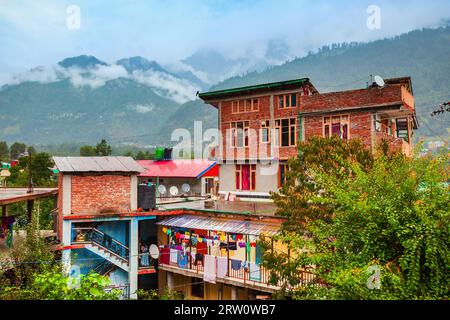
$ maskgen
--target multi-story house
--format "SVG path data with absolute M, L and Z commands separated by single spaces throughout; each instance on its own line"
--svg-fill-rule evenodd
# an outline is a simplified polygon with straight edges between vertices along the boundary
M 269 199 L 269 192 L 277 190 L 283 183 L 287 165 L 287 160 L 297 154 L 297 142 L 306 140 L 312 136 L 338 136 L 342 139 L 358 138 L 369 148 L 374 150 L 382 139 L 386 140 L 392 148 L 403 150 L 407 155 L 411 155 L 413 130 L 418 126 L 415 114 L 415 107 L 411 81 L 409 77 L 386 80 L 383 87 L 374 84 L 362 89 L 337 92 L 319 93 L 308 78 L 201 93 L 198 97 L 218 109 L 220 140 L 218 159 L 220 163 L 220 186 L 219 193 L 228 198 L 230 194 L 243 200 Z

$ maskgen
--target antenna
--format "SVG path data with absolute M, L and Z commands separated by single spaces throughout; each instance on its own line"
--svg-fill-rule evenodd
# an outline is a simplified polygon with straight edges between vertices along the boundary
M 377 75 L 374 78 L 374 82 L 381 88 L 383 88 L 385 86 L 385 82 L 383 78 L 381 76 Z

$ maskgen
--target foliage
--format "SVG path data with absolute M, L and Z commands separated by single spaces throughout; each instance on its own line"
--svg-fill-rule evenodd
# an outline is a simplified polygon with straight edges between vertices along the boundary
M 150 151 L 142 152 L 144 151 L 139 151 L 133 158 L 136 160 L 153 160 L 154 158 L 154 154 L 149 152 Z
M 406 158 L 403 154 L 379 152 L 374 156 L 365 151 L 363 145 L 355 141 L 345 142 L 335 139 L 315 138 L 299 146 L 299 156 L 291 160 L 287 184 L 273 197 L 278 207 L 278 213 L 288 217 L 279 239 L 291 245 L 290 257 L 283 253 L 266 251 L 264 264 L 273 271 L 272 282 L 285 278 L 285 288 L 297 287 L 292 292 L 294 298 L 335 299 L 442 299 L 449 298 L 450 279 L 448 275 L 450 235 L 449 212 L 450 195 L 448 187 L 444 184 L 449 178 L 449 162 L 448 155 L 435 158 Z M 299 276 L 298 269 L 307 269 L 315 275 L 317 281 L 312 285 L 298 287 L 302 280 Z M 380 271 L 381 289 L 368 285 L 374 279 L 373 265 Z
M 160 293 L 157 289 L 151 290 L 145 290 L 141 289 L 137 291 L 139 301 L 140 300 L 184 300 L 184 296 L 182 293 L 175 291 L 171 291 L 167 288 L 166 288 L 161 292 Z
M 112 149 L 105 139 L 102 139 L 95 147 L 87 145 L 85 146 L 80 147 L 80 156 L 110 156 L 112 153 Z
M 85 146 L 80 147 L 79 154 L 81 156 L 96 156 L 97 154 L 95 147 L 87 145 Z
M 118 300 L 121 294 L 119 289 L 106 290 L 110 282 L 108 278 L 95 273 L 90 273 L 86 275 L 81 275 L 77 285 L 72 284 L 73 279 L 65 275 L 57 269 L 45 271 L 40 273 L 35 273 L 31 284 L 24 288 L 13 286 L 3 287 L 0 292 L 0 299 L 3 300 Z
M 9 255 L 9 261 L 13 267 L 12 274 L 9 278 L 10 284 L 20 287 L 24 287 L 32 284 L 33 274 L 44 272 L 55 265 L 54 254 L 50 251 L 49 247 L 45 242 L 44 238 L 40 233 L 37 219 L 34 217 L 30 223 L 29 222 L 26 228 L 26 236 L 16 236 L 16 240 Z
M 30 161 L 30 156 L 21 157 L 19 160 L 19 164 L 10 169 L 11 175 L 7 181 L 9 186 L 18 187 L 23 187 L 28 186 L 29 174 L 28 166 L 29 164 L 32 171 L 32 178 L 34 186 L 44 187 L 47 186 L 54 186 L 53 173 L 50 168 L 53 167 L 53 162 L 49 154 L 45 153 L 36 153 L 31 155 L 31 164 Z
M 3 162 L 9 161 L 9 149 L 8 145 L 6 141 L 0 141 L 0 161 L 5 161 Z
M 19 158 L 20 154 L 24 153 L 26 151 L 27 147 L 24 143 L 16 142 L 10 146 L 10 156 L 11 160 L 16 160 Z

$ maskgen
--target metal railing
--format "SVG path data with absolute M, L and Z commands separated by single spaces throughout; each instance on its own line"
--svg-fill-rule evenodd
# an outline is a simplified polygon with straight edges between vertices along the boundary
M 232 259 L 228 259 L 228 266 L 226 275 L 224 279 L 236 280 L 244 282 L 244 284 L 256 284 L 269 286 L 270 284 L 281 288 L 285 282 L 281 277 L 278 277 L 278 282 L 275 284 L 271 284 L 270 281 L 272 272 L 261 265 L 257 267 L 248 264 L 245 268 L 241 266 L 237 271 L 232 268 Z M 164 265 L 181 269 L 187 269 L 199 273 L 204 273 L 204 261 L 203 259 L 195 261 L 195 260 L 187 250 L 188 260 L 186 265 L 182 267 L 178 263 L 171 262 L 170 259 L 159 259 L 159 264 L 163 266 Z M 299 272 L 300 279 L 299 277 L 300 286 L 311 284 L 315 284 L 316 281 L 314 273 L 305 270 Z
M 73 231 L 75 231 L 75 235 L 71 242 L 76 243 L 91 243 L 101 247 L 108 250 L 108 251 L 124 261 L 128 262 L 129 254 L 129 248 L 123 244 L 104 233 L 95 228 L 91 227 L 81 227 L 79 228 L 73 228 Z
M 107 260 L 103 260 L 103 261 L 98 264 L 98 265 L 94 267 L 93 272 L 94 272 L 101 275 L 105 275 L 111 272 L 115 269 L 115 265 Z
M 106 292 L 110 292 L 113 290 L 120 290 L 121 292 L 119 298 L 119 299 L 124 300 L 128 300 L 130 297 L 129 286 L 128 284 L 126 285 L 109 286 L 104 289 Z

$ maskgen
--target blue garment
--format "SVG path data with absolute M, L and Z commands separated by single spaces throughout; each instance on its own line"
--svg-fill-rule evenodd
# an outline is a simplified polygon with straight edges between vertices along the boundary
M 149 254 L 148 252 L 146 253 L 142 253 L 141 256 L 141 266 L 148 266 L 150 265 L 149 260 Z
M 262 256 L 262 252 L 261 247 L 259 243 L 256 244 L 256 248 L 255 263 L 257 264 L 261 264 Z
M 233 270 L 237 271 L 241 269 L 241 262 L 242 264 L 241 260 L 239 260 L 231 259 L 231 266 L 232 270 Z
M 178 266 L 181 268 L 186 268 L 188 263 L 188 254 L 184 254 L 181 252 L 179 252 L 178 255 Z

